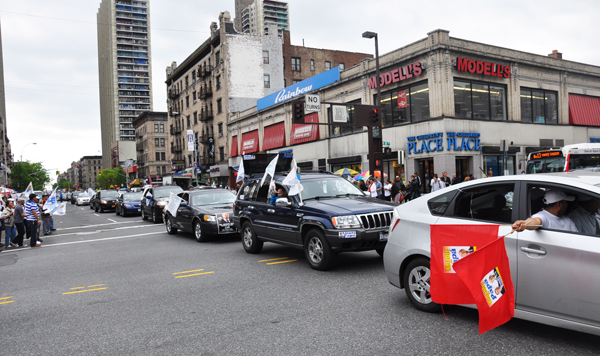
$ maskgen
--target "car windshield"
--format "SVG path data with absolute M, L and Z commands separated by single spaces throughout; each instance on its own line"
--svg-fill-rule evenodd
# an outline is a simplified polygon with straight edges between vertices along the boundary
M 78 197 L 80 194 L 81 193 L 72 193 L 74 197 Z
M 169 188 L 159 189 L 155 189 L 154 192 L 154 198 L 167 198 L 169 197 L 171 192 L 175 193 L 176 194 L 182 191 L 183 190 L 181 187 L 177 186 L 167 187 Z
M 220 204 L 223 205 L 230 205 L 234 203 L 236 197 L 231 192 L 227 191 L 212 191 L 206 193 L 191 195 L 191 203 L 193 206 L 214 205 Z
M 102 198 L 118 198 L 118 193 L 115 191 L 103 191 L 101 195 Z
M 123 195 L 123 200 L 126 201 L 140 201 L 142 198 L 142 192 L 136 192 L 132 193 L 127 193 Z
M 328 176 L 318 179 L 303 180 L 301 183 L 303 187 L 301 194 L 303 200 L 325 198 L 331 198 L 347 196 L 364 196 L 364 193 L 357 187 L 345 179 L 337 177 Z

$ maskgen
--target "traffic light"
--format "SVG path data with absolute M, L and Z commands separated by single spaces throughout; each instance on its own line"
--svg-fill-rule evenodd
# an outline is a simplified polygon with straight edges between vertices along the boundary
M 59 173 L 61 172 L 57 171 L 56 172 L 57 177 L 61 174 Z
M 354 110 L 356 119 L 357 126 L 366 126 L 370 127 L 375 126 L 379 126 L 380 120 L 380 107 L 371 105 L 358 105 L 358 104 L 354 106 Z
M 370 111 L 370 118 L 372 122 L 377 124 L 378 123 L 380 118 L 379 113 L 379 109 L 377 108 L 372 108 Z
M 99 171 L 98 174 L 99 177 L 102 176 L 102 171 Z
M 292 102 L 293 110 L 293 122 L 298 123 L 303 123 L 305 122 L 304 117 L 304 105 L 305 105 L 304 101 L 294 101 Z

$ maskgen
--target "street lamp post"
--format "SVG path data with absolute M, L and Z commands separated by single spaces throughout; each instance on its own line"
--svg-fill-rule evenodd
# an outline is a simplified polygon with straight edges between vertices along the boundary
M 28 146 L 29 145 L 35 145 L 38 143 L 33 142 L 35 143 L 29 143 L 24 146 L 21 152 L 20 161 L 21 163 L 22 161 L 22 155 L 24 148 Z
M 381 179 L 383 183 L 383 151 L 381 109 L 377 113 L 379 119 L 376 126 L 372 126 L 369 130 L 368 134 L 369 146 L 369 167 L 374 177 L 376 170 L 379 170 L 381 174 Z M 378 43 L 378 35 L 374 32 L 367 31 L 362 34 L 362 38 L 366 38 L 370 39 L 374 37 L 375 43 L 376 79 L 375 81 L 377 92 L 376 101 L 375 105 L 379 107 L 381 106 L 381 97 L 380 93 L 381 89 L 381 83 L 379 62 Z

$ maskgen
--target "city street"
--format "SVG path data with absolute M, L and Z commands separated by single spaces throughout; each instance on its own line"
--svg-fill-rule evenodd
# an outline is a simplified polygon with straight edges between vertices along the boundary
M 600 337 L 518 320 L 514 320 L 479 337 L 477 311 L 461 307 L 445 308 L 445 315 L 420 312 L 411 306 L 403 292 L 388 284 L 381 259 L 375 252 L 341 254 L 338 266 L 333 271 L 319 272 L 309 268 L 302 251 L 266 243 L 262 254 L 252 255 L 245 253 L 238 237 L 227 237 L 200 244 L 189 234 L 168 235 L 163 224 L 156 225 L 137 216 L 124 218 L 113 213 L 95 213 L 86 206 L 67 205 L 67 215 L 55 217 L 56 232 L 44 238 L 43 247 L 5 250 L 0 253 L 0 355 L 77 355 L 81 354 L 128 355 L 364 355 L 443 354 L 556 354 L 597 355 L 600 351 Z

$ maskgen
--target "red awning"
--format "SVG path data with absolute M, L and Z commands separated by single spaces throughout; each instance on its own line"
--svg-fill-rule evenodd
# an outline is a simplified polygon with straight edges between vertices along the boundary
M 264 128 L 263 144 L 262 145 L 264 151 L 285 146 L 285 124 L 286 123 L 282 122 L 277 124 L 271 125 Z
M 319 139 L 319 125 L 301 124 L 292 124 L 291 145 L 313 141 Z M 305 122 L 318 122 L 318 113 L 313 113 L 305 116 Z
M 242 146 L 241 150 L 243 154 L 251 153 L 260 151 L 259 150 L 259 137 L 258 130 L 254 130 L 254 131 L 247 132 L 242 134 Z
M 237 136 L 233 136 L 232 139 L 232 144 L 230 152 L 230 156 L 233 157 L 237 156 L 238 154 L 238 140 Z
M 575 125 L 596 126 L 600 126 L 600 98 L 573 94 L 569 94 L 569 123 Z

